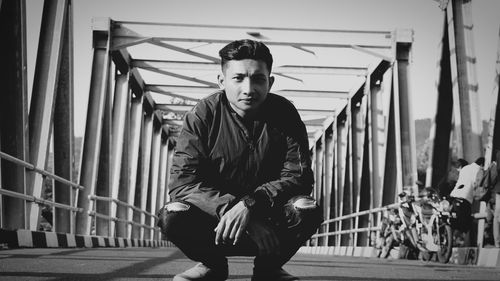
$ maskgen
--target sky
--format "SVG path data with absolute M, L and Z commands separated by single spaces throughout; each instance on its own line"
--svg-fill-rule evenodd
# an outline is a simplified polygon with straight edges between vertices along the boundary
M 94 0 L 73 0 L 74 26 L 74 72 L 75 94 L 75 136 L 82 136 L 84 132 L 89 90 L 92 55 L 92 17 L 109 17 L 114 20 L 123 21 L 139 21 L 173 23 L 204 24 L 294 28 L 377 30 L 394 30 L 398 28 L 409 28 L 414 30 L 414 41 L 412 47 L 412 59 L 410 83 L 413 105 L 413 114 L 415 119 L 434 118 L 437 100 L 435 85 L 438 75 L 436 66 L 438 58 L 438 45 L 441 39 L 443 22 L 443 13 L 435 0 L 310 0 L 306 1 L 292 0 L 255 0 L 251 1 L 227 0 Z M 476 68 L 481 118 L 485 120 L 489 118 L 495 71 L 495 66 L 499 41 L 500 17 L 500 0 L 472 0 L 473 34 L 474 48 L 477 59 Z M 31 91 L 43 0 L 27 0 L 28 38 L 28 84 Z

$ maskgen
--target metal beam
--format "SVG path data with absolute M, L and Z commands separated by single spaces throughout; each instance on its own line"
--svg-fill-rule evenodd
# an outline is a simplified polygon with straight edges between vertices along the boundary
M 64 25 L 66 21 L 68 1 L 62 1 L 50 0 L 44 2 L 42 21 L 37 60 L 35 70 L 29 119 L 30 139 L 30 162 L 38 167 L 45 167 L 49 151 L 50 136 L 53 116 L 61 56 L 64 33 Z M 32 195 L 36 197 L 41 197 L 44 180 L 43 175 L 36 173 L 32 173 L 28 178 L 28 194 Z M 40 217 L 40 210 L 39 205 L 33 202 L 27 202 L 27 212 L 29 215 L 29 226 L 31 230 L 37 230 Z
M 53 138 L 54 146 L 54 173 L 70 181 L 74 181 L 75 164 L 74 159 L 74 110 L 73 59 L 73 5 L 69 0 L 66 14 L 67 14 L 64 31 L 63 47 L 59 75 L 53 124 L 54 134 Z M 64 233 L 74 233 L 74 217 L 70 211 L 60 208 L 53 208 L 53 226 L 57 232 Z M 54 196 L 55 202 L 72 206 L 74 206 L 75 193 L 72 187 L 54 180 Z
M 258 39 L 271 46 L 277 45 L 303 47 L 352 48 L 353 44 L 363 48 L 376 49 L 390 49 L 392 43 L 391 32 L 381 31 L 330 30 L 324 29 L 303 29 L 281 28 L 261 28 L 237 26 L 197 25 L 175 24 L 155 24 L 155 28 L 151 28 L 151 24 L 145 23 L 119 22 L 115 22 L 115 28 L 113 31 L 114 38 L 133 38 L 138 39 L 152 37 L 156 40 L 180 42 L 201 42 L 226 44 L 234 40 L 234 38 L 247 38 L 256 39 L 252 34 L 257 34 L 262 35 Z M 163 35 L 169 34 L 168 38 Z
M 29 152 L 28 139 L 28 133 L 26 126 L 28 119 L 27 61 L 26 50 L 26 4 L 24 0 L 5 0 L 0 2 L 0 36 L 2 40 L 0 47 L 0 60 L 3 64 L 0 68 L 0 84 L 3 88 L 0 92 L 0 151 L 7 153 L 19 159 L 27 161 Z M 25 201 L 14 197 L 0 195 L 1 202 L 0 207 L 0 227 L 7 229 L 26 229 Z M 1 188 L 23 194 L 26 188 L 26 173 L 24 168 L 11 162 L 1 159 L 0 164 L 0 180 Z
M 334 75 L 357 76 L 366 76 L 367 72 L 367 67 L 354 67 L 332 66 L 297 65 L 282 65 L 280 66 L 273 66 L 273 72 L 276 72 L 286 74 L 301 74 Z M 163 69 L 180 70 L 203 71 L 213 71 L 211 72 L 219 71 L 221 67 L 219 63 L 205 62 L 177 61 L 147 60 L 135 59 L 131 61 L 130 66 L 145 69 Z
M 78 192 L 78 206 L 85 211 L 77 214 L 76 227 L 76 234 L 90 235 L 91 221 L 89 217 L 89 211 L 93 211 L 94 201 L 90 200 L 90 196 L 94 195 L 97 179 L 98 162 L 100 153 L 101 139 L 105 102 L 106 98 L 110 57 L 109 56 L 109 25 L 95 26 L 93 33 L 94 39 L 94 51 L 92 67 L 89 99 L 84 142 L 82 157 L 80 177 L 80 184 L 86 188 Z

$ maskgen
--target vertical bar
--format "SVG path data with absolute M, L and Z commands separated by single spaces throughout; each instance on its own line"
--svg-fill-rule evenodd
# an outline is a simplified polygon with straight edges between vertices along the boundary
M 450 53 L 450 49 L 448 35 L 448 24 L 447 15 L 444 11 L 443 16 L 444 21 L 443 26 L 443 35 L 440 44 L 440 57 L 438 60 L 439 76 L 437 80 L 437 107 L 436 114 L 434 118 L 430 134 L 430 138 L 432 145 L 429 155 L 429 166 L 427 170 L 426 181 L 426 186 L 437 186 L 440 180 L 447 175 L 451 155 L 450 142 L 452 129 L 453 111 L 453 87 L 451 74 Z
M 369 131 L 371 139 L 370 138 L 371 166 L 372 176 L 371 183 L 373 196 L 372 204 L 372 208 L 377 208 L 382 206 L 382 182 L 384 162 L 382 157 L 384 145 L 383 138 L 383 133 L 385 132 L 383 111 L 382 102 L 382 80 L 372 82 L 371 88 L 369 96 L 370 120 L 370 127 L 371 131 Z
M 130 113 L 130 131 L 129 138 L 130 140 L 128 149 L 130 151 L 128 160 L 129 164 L 129 185 L 128 204 L 132 206 L 139 206 L 139 202 L 135 200 L 135 196 L 138 183 L 137 177 L 139 166 L 139 158 L 141 135 L 141 130 L 143 122 L 143 96 L 142 93 L 133 97 L 132 98 Z M 136 227 L 129 225 L 127 229 L 127 237 L 136 239 L 139 238 L 139 231 L 135 232 Z M 139 222 L 139 219 L 135 221 L 135 214 L 133 210 L 129 209 L 127 217 L 127 221 L 132 221 Z
M 151 163 L 150 178 L 149 207 L 148 211 L 152 214 L 156 214 L 158 189 L 159 177 L 160 158 L 161 150 L 161 124 L 156 117 L 154 120 L 152 146 Z M 150 239 L 154 238 L 155 228 L 155 220 L 152 216 L 149 219 L 150 226 L 154 228 L 150 230 Z
M 413 108 L 412 104 L 410 80 L 411 74 L 411 47 L 413 32 L 410 34 L 400 34 L 403 32 L 397 29 L 396 34 L 396 45 L 397 75 L 398 83 L 397 91 L 394 96 L 399 100 L 398 104 L 399 114 L 395 116 L 399 121 L 400 135 L 400 141 L 402 173 L 402 183 L 404 187 L 411 191 L 412 194 L 418 194 L 418 188 L 416 184 L 417 178 L 416 140 L 415 135 L 415 122 L 413 116 Z
M 91 227 L 91 221 L 88 213 L 94 209 L 94 201 L 90 200 L 89 196 L 94 195 L 96 188 L 101 140 L 106 93 L 108 89 L 109 55 L 109 37 L 110 19 L 95 21 L 93 34 L 94 38 L 94 49 L 88 107 L 80 176 L 80 185 L 84 186 L 84 189 L 78 192 L 78 206 L 84 210 L 77 214 L 76 225 L 77 227 L 76 234 L 89 235 Z
M 111 195 L 111 158 L 112 140 L 111 136 L 112 132 L 112 118 L 113 90 L 114 78 L 111 60 L 109 59 L 107 83 L 105 102 L 105 106 L 103 114 L 103 118 L 99 159 L 99 168 L 97 174 L 97 181 L 95 193 L 98 196 L 109 198 Z M 102 236 L 115 236 L 111 231 L 111 220 L 106 218 L 96 217 L 95 216 L 95 222 L 96 234 Z M 96 200 L 96 206 L 95 204 L 96 213 L 110 217 L 111 206 L 112 202 L 103 200 Z
M 337 213 L 339 217 L 345 215 L 344 210 L 344 192 L 346 179 L 347 163 L 347 145 L 348 141 L 347 126 L 347 114 L 343 113 L 337 117 L 337 182 L 338 189 L 337 204 Z M 341 241 L 341 235 L 337 235 L 336 246 L 342 246 Z M 337 221 L 337 231 L 342 230 L 342 221 Z M 346 109 L 347 112 L 347 106 Z
M 29 144 L 30 148 L 30 162 L 38 167 L 45 167 L 49 151 L 49 145 L 52 121 L 54 110 L 62 48 L 68 1 L 47 0 L 44 3 L 40 36 L 34 78 L 29 119 L 30 140 Z M 32 195 L 36 197 L 41 197 L 44 178 L 40 173 L 30 173 L 28 179 L 28 194 Z M 29 226 L 31 230 L 36 230 L 40 219 L 40 208 L 36 203 L 28 202 L 27 207 Z
M 115 80 L 115 90 L 112 117 L 112 134 L 111 157 L 110 163 L 111 167 L 110 176 L 111 199 L 118 199 L 120 185 L 120 177 L 121 173 L 125 131 L 126 113 L 128 103 L 129 89 L 129 78 L 128 73 L 116 75 Z M 117 211 L 118 205 L 114 202 L 112 202 L 110 216 L 113 217 L 117 217 Z M 112 221 L 110 232 L 115 233 L 116 224 Z
M 455 55 L 456 60 L 456 74 L 458 86 L 459 104 L 459 108 L 455 108 L 456 112 L 460 114 L 460 118 L 461 122 L 460 126 L 462 143 L 458 144 L 462 147 L 464 157 L 469 161 L 473 161 L 483 154 L 481 138 L 482 126 L 482 122 L 480 118 L 479 105 L 478 84 L 476 74 L 476 61 L 473 34 L 473 26 L 471 8 L 472 4 L 470 0 L 452 0 L 448 10 L 452 10 L 452 16 L 448 19 L 453 21 Z
M 125 110 L 123 135 L 122 152 L 119 183 L 118 194 L 118 199 L 122 202 L 129 203 L 130 201 L 129 195 L 131 186 L 129 177 L 131 176 L 130 170 L 131 170 L 132 163 L 130 163 L 130 157 L 131 151 L 129 151 L 131 143 L 131 118 L 132 98 L 132 94 L 128 90 L 125 99 Z M 123 238 L 130 238 L 128 230 L 129 223 L 117 222 L 116 225 L 116 236 Z M 117 217 L 126 221 L 131 221 L 133 217 L 129 216 L 129 207 L 121 205 L 117 205 Z M 128 82 L 127 87 L 128 89 Z
M 143 125 L 143 130 L 141 133 L 141 151 L 140 160 L 141 164 L 139 189 L 136 193 L 136 201 L 140 203 L 139 208 L 142 210 L 147 210 L 147 199 L 149 183 L 149 178 L 151 158 L 152 132 L 153 134 L 153 116 L 152 109 L 150 110 L 147 109 L 145 113 Z M 140 233 L 140 240 L 145 239 L 148 234 L 145 230 L 145 228 L 141 226 Z M 144 213 L 140 213 L 140 222 L 143 226 L 146 221 L 146 217 Z
M 164 130 L 162 130 L 161 139 L 160 152 L 159 175 L 158 188 L 158 192 L 156 198 L 156 203 L 157 209 L 160 209 L 165 203 L 166 184 L 167 178 L 168 153 L 168 137 Z M 156 231 L 154 236 L 154 240 L 159 240 L 160 238 L 159 233 L 160 232 Z M 155 214 L 157 213 L 155 210 Z
M 323 190 L 324 183 L 323 180 L 324 158 L 324 144 L 323 139 L 324 141 L 324 133 L 321 138 L 316 141 L 315 150 L 316 159 L 315 179 L 316 199 L 320 202 L 319 204 L 322 209 L 322 212 L 324 216 L 325 197 Z M 319 237 L 317 246 L 323 246 L 324 240 L 324 236 Z M 319 229 L 319 233 L 324 233 L 324 225 L 321 225 Z
M 488 135 L 485 157 L 487 162 L 485 166 L 495 159 L 495 151 L 500 149 L 500 122 L 495 122 L 500 119 L 500 106 L 499 104 L 500 88 L 500 28 L 499 29 L 499 35 L 497 52 L 496 69 L 494 80 L 493 90 L 490 97 L 491 104 L 490 119 L 489 118 Z
M 398 137 L 398 127 L 399 123 L 396 117 L 397 115 L 397 102 L 395 99 L 395 84 L 397 84 L 396 76 L 397 68 L 396 64 L 393 68 L 393 76 L 391 77 L 392 83 L 391 89 L 389 111 L 386 128 L 387 128 L 385 160 L 385 166 L 383 188 L 382 206 L 384 206 L 396 202 L 397 194 L 402 191 L 401 168 L 399 150 L 397 146 L 399 138 Z
M 66 21 L 65 23 L 63 45 L 57 90 L 56 101 L 54 116 L 54 134 L 53 138 L 54 146 L 54 168 L 55 174 L 72 181 L 74 176 L 74 125 L 73 84 L 73 30 L 72 1 L 68 1 Z M 59 208 L 55 208 L 54 220 L 55 224 L 55 231 L 63 233 L 71 233 L 75 230 L 72 224 L 72 216 L 71 211 Z M 73 206 L 74 190 L 72 187 L 54 180 L 54 192 L 55 202 Z
M 26 125 L 28 118 L 27 78 L 26 37 L 26 7 L 25 0 L 5 0 L 1 2 L 0 19 L 0 35 L 2 39 L 0 46 L 0 59 L 2 63 L 0 70 L 0 83 L 2 87 L 0 94 L 0 150 L 11 155 L 23 160 L 28 160 L 28 133 L 26 129 Z M 26 229 L 25 200 L 0 195 L 0 227 L 6 229 Z M 24 168 L 6 160 L 0 160 L 0 183 L 2 188 L 24 194 L 26 187 L 26 174 Z
M 336 199 L 334 186 L 333 182 L 334 152 L 333 127 L 335 123 L 329 125 L 328 129 L 325 132 L 325 177 L 325 192 L 326 202 L 325 219 L 332 219 L 334 212 L 334 205 L 332 209 L 332 202 L 335 202 Z M 333 239 L 330 239 L 330 236 L 326 236 L 325 246 L 331 246 Z M 330 223 L 326 225 L 325 233 L 331 232 Z

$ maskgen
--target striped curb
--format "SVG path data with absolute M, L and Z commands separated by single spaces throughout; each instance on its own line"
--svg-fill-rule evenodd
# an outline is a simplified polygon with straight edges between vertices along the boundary
M 74 248 L 115 247 L 170 247 L 174 245 L 171 242 L 163 240 L 159 241 L 155 240 L 144 240 L 119 238 L 96 236 L 77 235 L 73 234 L 51 232 L 35 231 L 26 230 L 22 229 L 18 230 L 10 230 L 0 229 L 0 244 L 6 244 L 10 248 L 21 248 L 25 247 L 42 248 Z

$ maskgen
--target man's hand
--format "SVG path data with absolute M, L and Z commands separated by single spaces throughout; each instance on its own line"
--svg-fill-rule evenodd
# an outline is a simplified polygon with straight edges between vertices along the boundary
M 247 232 L 250 238 L 255 242 L 258 247 L 260 255 L 279 255 L 279 241 L 274 231 L 270 226 L 259 220 L 251 220 L 248 225 Z
M 228 244 L 232 241 L 234 246 L 239 240 L 245 232 L 247 226 L 250 219 L 250 210 L 246 208 L 242 201 L 240 201 L 227 212 L 223 215 L 216 228 L 215 229 L 216 233 L 215 240 L 216 245 L 223 243 Z

